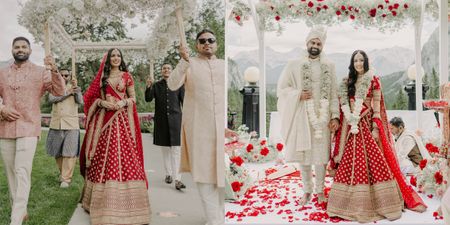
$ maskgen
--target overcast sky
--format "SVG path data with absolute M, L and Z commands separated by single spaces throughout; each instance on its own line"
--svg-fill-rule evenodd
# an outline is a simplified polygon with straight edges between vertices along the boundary
M 44 50 L 41 46 L 34 43 L 34 39 L 27 29 L 19 25 L 17 19 L 21 9 L 19 5 L 18 0 L 0 0 L 0 21 L 2 21 L 0 27 L 2 32 L 0 36 L 0 61 L 6 61 L 12 59 L 11 51 L 11 47 L 12 41 L 15 37 L 19 36 L 23 36 L 29 39 L 31 43 L 32 53 L 30 58 L 32 62 L 42 65 L 44 56 Z M 133 38 L 140 39 L 144 40 L 148 33 L 148 28 L 147 24 L 139 24 L 138 19 L 135 19 L 135 23 L 139 25 L 132 30 L 130 25 L 133 21 L 128 21 L 128 35 Z
M 367 51 L 392 47 L 397 46 L 414 49 L 414 26 L 407 26 L 394 33 L 388 32 L 382 33 L 375 29 L 368 30 L 363 28 L 355 29 L 350 23 L 346 23 L 328 28 L 326 44 L 323 50 L 328 53 L 350 53 L 357 49 L 363 49 Z M 276 32 L 266 32 L 266 46 L 269 46 L 277 51 L 285 52 L 297 47 L 305 48 L 305 39 L 310 29 L 303 23 L 287 24 L 282 34 L 277 36 Z M 228 43 L 228 56 L 232 57 L 241 51 L 245 51 L 258 48 L 258 46 L 255 28 L 252 20 L 244 21 L 244 26 L 240 26 L 233 22 L 229 22 L 227 30 L 228 34 L 227 45 Z M 432 21 L 428 20 L 424 22 L 422 34 L 422 45 L 426 42 L 433 31 L 438 25 L 438 21 Z

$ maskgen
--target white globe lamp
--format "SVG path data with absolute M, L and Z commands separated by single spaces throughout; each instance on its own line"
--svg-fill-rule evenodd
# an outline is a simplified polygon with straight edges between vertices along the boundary
M 256 67 L 249 67 L 245 70 L 244 75 L 244 79 L 250 84 L 248 85 L 256 86 L 256 84 L 259 80 L 259 69 Z

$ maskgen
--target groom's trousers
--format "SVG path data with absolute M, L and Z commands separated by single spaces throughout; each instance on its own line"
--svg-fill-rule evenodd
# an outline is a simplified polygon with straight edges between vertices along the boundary
M 312 193 L 313 191 L 312 170 L 312 165 L 301 165 L 300 167 L 302 180 L 303 182 L 303 189 L 305 193 Z M 323 193 L 326 171 L 326 165 L 314 165 L 315 179 L 315 187 L 314 189 L 315 193 Z

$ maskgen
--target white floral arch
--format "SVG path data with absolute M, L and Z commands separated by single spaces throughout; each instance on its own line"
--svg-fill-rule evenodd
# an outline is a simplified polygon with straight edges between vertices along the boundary
M 72 58 L 72 72 L 75 78 L 75 62 L 97 58 L 103 54 L 105 50 L 114 47 L 123 49 L 124 53 L 135 60 L 141 60 L 150 59 L 150 74 L 153 75 L 153 63 L 155 59 L 165 55 L 170 46 L 178 40 L 186 46 L 186 39 L 184 29 L 185 25 L 190 26 L 186 22 L 195 17 L 197 4 L 196 0 L 80 0 L 30 0 L 22 5 L 22 10 L 19 16 L 19 23 L 28 29 L 37 42 L 43 43 L 47 55 L 52 52 L 62 58 Z M 106 22 L 117 21 L 122 18 L 134 18 L 139 16 L 141 23 L 153 21 L 149 27 L 150 34 L 145 41 L 130 41 L 110 42 L 106 41 L 96 42 L 85 42 L 73 41 L 83 35 L 91 35 L 87 33 L 69 35 L 61 24 L 76 26 L 75 19 L 79 19 L 81 26 Z
M 355 28 L 362 27 L 373 27 L 378 29 L 382 32 L 389 31 L 393 32 L 408 24 L 413 24 L 415 29 L 415 62 L 420 65 L 421 61 L 420 40 L 424 14 L 425 11 L 431 12 L 434 17 L 439 18 L 440 24 L 440 50 L 439 55 L 440 61 L 439 65 L 440 79 L 441 84 L 448 81 L 448 62 L 447 58 L 448 50 L 448 29 L 447 25 L 448 7 L 448 0 L 442 0 L 343 0 L 339 1 L 327 0 L 288 0 L 284 1 L 272 0 L 229 0 L 231 10 L 229 18 L 238 24 L 242 25 L 244 21 L 252 17 L 256 29 L 259 45 L 260 91 L 260 108 L 259 112 L 260 126 L 260 135 L 266 137 L 266 128 L 265 63 L 265 53 L 264 32 L 275 31 L 281 34 L 283 30 L 283 25 L 287 23 L 292 23 L 303 21 L 309 26 L 317 24 L 329 26 L 345 22 L 351 22 Z M 422 106 L 422 84 L 421 79 L 416 79 L 416 105 Z M 417 128 L 423 127 L 421 123 L 422 107 L 417 107 Z M 420 66 L 416 68 L 416 74 L 421 74 Z

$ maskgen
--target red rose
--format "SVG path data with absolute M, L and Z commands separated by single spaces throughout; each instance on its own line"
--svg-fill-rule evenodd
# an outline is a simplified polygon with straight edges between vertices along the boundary
M 427 159 L 424 159 L 420 161 L 419 166 L 422 171 L 426 166 L 427 164 Z
M 408 4 L 405 3 L 404 6 L 405 10 L 406 9 L 409 7 Z
M 242 158 L 238 156 L 236 156 L 231 158 L 230 157 L 231 162 L 235 163 L 236 165 L 241 166 L 244 162 Z
M 433 213 L 433 217 L 438 217 L 439 215 L 440 214 L 436 211 L 434 212 Z
M 385 3 L 389 3 L 389 0 L 385 0 Z
M 410 180 L 410 184 L 416 187 L 417 185 L 417 181 L 415 176 L 411 176 Z
M 282 143 L 278 143 L 276 146 L 276 148 L 278 151 L 282 151 L 282 150 L 284 147 Z
M 236 181 L 232 183 L 231 184 L 232 188 L 234 192 L 239 192 L 241 188 L 243 185 L 243 183 Z
M 263 140 L 261 140 L 260 143 L 261 146 L 265 145 L 267 142 L 265 139 Z
M 370 10 L 369 13 L 371 17 L 375 17 L 376 15 L 376 8 L 374 8 Z
M 384 7 L 384 6 L 380 4 L 376 7 L 379 9 L 383 9 Z
M 382 14 L 382 16 L 383 18 L 387 16 L 386 14 Z
M 308 7 L 311 8 L 314 6 L 314 3 L 310 1 L 308 3 Z
M 346 9 L 346 8 L 343 4 L 341 7 L 342 12 L 343 11 L 347 10 Z
M 397 15 L 397 12 L 396 11 L 392 11 L 392 15 L 395 16 Z
M 395 9 L 398 9 L 399 5 L 398 3 L 395 3 L 394 6 Z
M 248 152 L 251 152 L 253 149 L 254 148 L 252 144 L 248 144 L 246 148 L 247 153 Z
M 317 12 L 320 12 L 321 8 L 322 7 L 318 7 L 316 8 Z
M 348 6 L 348 10 L 351 11 L 352 11 L 353 7 L 352 6 Z
M 267 156 L 269 152 L 269 149 L 267 147 L 263 147 L 265 148 L 261 149 L 260 154 L 264 156 Z
M 323 5 L 322 8 L 324 9 L 328 9 L 328 6 L 327 5 Z
M 276 17 L 275 15 L 275 20 L 278 21 L 282 18 L 278 15 Z
M 350 15 L 350 19 L 354 20 L 355 18 L 355 16 L 354 15 Z
M 392 11 L 393 10 L 393 6 L 389 5 L 391 6 L 388 6 L 389 11 Z
M 241 21 L 239 20 L 241 19 L 239 15 L 235 16 L 235 18 L 237 21 Z
M 443 180 L 443 177 L 441 173 L 439 172 L 441 171 L 437 171 L 434 175 L 434 177 L 437 185 L 438 183 L 438 185 L 442 184 Z
M 341 11 L 336 11 L 336 15 L 339 16 L 342 14 Z
M 357 8 L 355 8 L 355 12 L 358 13 L 359 11 L 359 9 Z

